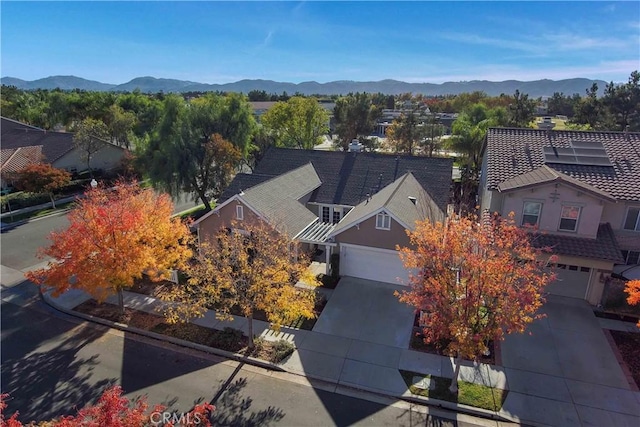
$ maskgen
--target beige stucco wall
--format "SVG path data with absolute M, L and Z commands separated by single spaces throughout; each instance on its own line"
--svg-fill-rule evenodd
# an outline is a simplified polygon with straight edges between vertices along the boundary
M 90 164 L 92 169 L 98 169 L 109 170 L 118 166 L 125 152 L 123 149 L 109 144 L 104 147 L 100 150 L 92 155 L 91 163 Z M 74 149 L 67 153 L 52 164 L 55 167 L 63 169 L 71 169 L 75 168 L 78 171 L 82 171 L 87 169 L 87 164 L 79 150 L 74 148 Z
M 376 229 L 376 215 L 360 223 L 359 228 L 355 225 L 347 229 L 335 237 L 336 243 L 348 243 L 356 245 L 360 245 L 395 250 L 397 245 L 403 247 L 407 247 L 410 243 L 404 227 L 392 218 L 390 230 L 382 230 Z
M 198 231 L 198 236 L 201 242 L 207 241 L 218 233 L 221 228 L 226 227 L 230 227 L 233 221 L 237 221 L 239 228 L 242 223 L 256 223 L 260 218 L 250 209 L 245 205 L 238 201 L 234 200 L 213 213 L 203 220 L 197 225 Z M 236 205 L 242 205 L 243 207 L 244 220 L 236 220 Z
M 511 212 L 515 212 L 515 220 L 518 225 L 522 225 L 522 212 L 525 201 L 542 202 L 542 209 L 539 221 L 539 230 L 551 233 L 570 236 L 596 238 L 604 207 L 610 203 L 580 191 L 574 187 L 562 184 L 551 184 L 528 189 L 505 193 L 503 198 L 501 211 L 504 216 Z M 564 203 L 582 207 L 576 232 L 559 231 L 561 210 Z M 553 202 L 551 196 L 556 190 L 558 194 L 557 199 Z

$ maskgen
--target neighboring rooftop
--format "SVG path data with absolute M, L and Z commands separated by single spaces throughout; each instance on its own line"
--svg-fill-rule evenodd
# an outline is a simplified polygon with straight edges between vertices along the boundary
M 0 169 L 2 173 L 13 172 L 18 172 L 28 165 L 40 163 L 42 159 L 42 146 L 26 146 L 28 147 L 10 148 L 2 148 L 1 153 L 1 160 Z
M 545 165 L 551 169 L 590 186 L 618 200 L 640 201 L 640 132 L 563 131 L 531 129 L 499 128 L 490 128 L 487 134 L 486 144 L 484 148 L 487 164 L 487 187 L 491 190 L 507 185 L 507 181 L 521 175 L 526 174 Z M 575 158 L 565 162 L 560 159 L 551 160 L 551 154 L 555 148 L 558 153 L 567 153 L 571 150 Z M 594 159 L 606 155 L 606 159 Z M 603 163 L 593 164 L 596 160 Z M 593 160 L 591 164 L 583 163 Z M 547 153 L 545 163 L 545 149 Z
M 255 177 L 249 177 L 244 174 L 238 174 L 230 186 L 220 198 L 219 203 L 248 188 L 243 186 L 251 183 L 255 185 L 272 177 L 278 176 L 309 163 L 312 164 L 322 184 L 311 196 L 310 202 L 355 206 L 389 185 L 410 171 L 417 181 L 441 210 L 445 211 L 450 198 L 453 159 L 445 158 L 433 158 L 373 153 L 356 153 L 336 151 L 328 151 L 270 148 L 255 168 L 254 173 Z
M 42 146 L 41 151 L 45 161 L 51 163 L 56 161 L 74 148 L 73 137 L 71 133 L 47 131 L 2 117 L 1 119 L 2 149 L 14 149 L 32 146 Z
M 408 229 L 415 229 L 415 222 L 427 218 L 444 220 L 444 212 L 438 208 L 415 178 L 412 173 L 407 173 L 352 209 L 335 228 L 332 234 L 337 234 L 383 209 L 395 217 Z

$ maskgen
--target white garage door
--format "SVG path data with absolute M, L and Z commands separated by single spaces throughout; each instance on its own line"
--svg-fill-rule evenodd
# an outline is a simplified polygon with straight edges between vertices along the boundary
M 588 271 L 573 270 L 557 268 L 555 271 L 557 276 L 557 280 L 547 285 L 546 292 L 550 293 L 550 294 L 582 299 L 586 299 L 585 298 L 590 276 L 590 272 Z
M 340 244 L 340 275 L 360 278 L 395 284 L 408 284 L 408 273 L 401 261 L 397 251 L 373 248 L 362 246 L 346 244 Z

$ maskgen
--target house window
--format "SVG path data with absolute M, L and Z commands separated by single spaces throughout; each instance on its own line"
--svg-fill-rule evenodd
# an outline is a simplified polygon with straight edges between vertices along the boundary
M 581 208 L 577 206 L 562 205 L 561 217 L 560 221 L 559 230 L 564 231 L 576 231 Z
M 624 224 L 623 229 L 628 230 L 640 231 L 640 208 L 629 208 L 627 211 L 627 215 Z
M 341 212 L 336 210 L 335 210 L 333 212 L 333 224 L 336 224 L 340 222 L 341 218 Z
M 236 208 L 236 219 L 239 220 L 243 220 L 243 206 L 239 205 L 237 205 Z
M 622 253 L 623 257 L 625 260 L 625 264 L 629 265 L 640 264 L 640 252 L 636 251 L 631 251 L 623 250 Z
M 322 222 L 325 223 L 329 223 L 330 221 L 330 207 L 325 206 L 323 207 L 322 208 Z
M 524 202 L 523 214 L 522 219 L 522 225 L 525 226 L 527 225 L 534 226 L 538 225 L 542 204 L 538 202 Z
M 378 213 L 376 217 L 376 227 L 377 229 L 390 230 L 390 217 L 388 214 L 381 212 L 383 213 Z

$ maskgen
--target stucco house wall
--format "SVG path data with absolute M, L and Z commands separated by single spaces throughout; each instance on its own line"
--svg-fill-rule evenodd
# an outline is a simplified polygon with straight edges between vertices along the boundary
M 125 152 L 125 150 L 110 144 L 105 146 L 92 155 L 90 165 L 92 169 L 98 169 L 109 170 L 118 166 Z M 55 167 L 68 170 L 74 169 L 78 171 L 82 171 L 87 169 L 87 162 L 84 160 L 82 152 L 76 148 L 74 148 L 63 156 L 56 160 L 52 165 Z
M 247 206 L 239 201 L 234 200 L 221 208 L 216 212 L 206 218 L 197 225 L 198 235 L 201 243 L 209 240 L 218 233 L 221 228 L 226 227 L 230 227 L 235 220 L 239 226 L 244 223 L 256 223 L 259 221 L 259 217 Z M 236 206 L 239 205 L 243 206 L 243 220 L 238 220 L 236 217 Z
M 397 245 L 403 247 L 407 247 L 410 243 L 404 227 L 392 218 L 390 230 L 384 230 L 376 229 L 376 215 L 360 223 L 359 227 L 353 226 L 345 230 L 341 233 L 335 236 L 336 243 L 343 243 L 395 250 Z
M 501 212 L 503 216 L 511 212 L 515 212 L 515 220 L 518 225 L 522 225 L 522 215 L 525 201 L 543 203 L 538 224 L 539 230 L 556 234 L 565 234 L 580 237 L 596 238 L 604 207 L 611 204 L 600 199 L 581 192 L 573 187 L 562 184 L 555 185 L 551 184 L 518 191 L 509 192 L 504 195 Z M 561 211 L 563 205 L 572 205 L 582 207 L 575 232 L 559 230 Z M 552 194 L 557 194 L 555 202 L 552 198 Z

